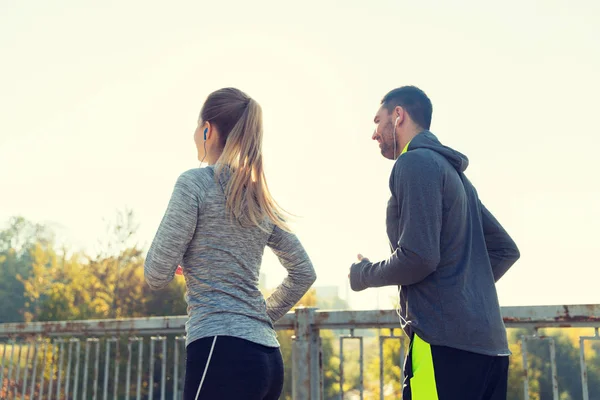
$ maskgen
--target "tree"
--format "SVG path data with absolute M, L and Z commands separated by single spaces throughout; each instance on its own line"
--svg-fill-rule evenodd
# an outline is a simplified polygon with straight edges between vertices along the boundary
M 555 343 L 556 355 L 556 365 L 559 394 L 561 400 L 577 399 L 582 397 L 581 376 L 579 357 L 579 337 L 589 335 L 584 329 L 548 329 L 537 332 L 539 336 L 552 337 Z M 527 347 L 529 394 L 531 400 L 548 400 L 553 398 L 551 366 L 551 361 L 548 341 L 528 340 Z M 523 335 L 533 335 L 533 331 L 522 329 L 511 331 L 510 338 L 512 355 L 510 361 L 508 392 L 508 398 L 523 399 L 524 395 L 523 384 L 523 369 L 521 339 Z M 588 383 L 590 398 L 598 397 L 600 388 L 598 353 L 591 344 L 586 349 L 586 359 L 588 367 Z
M 10 228 L 0 234 L 5 251 L 1 260 L 4 266 L 1 270 L 8 278 L 0 281 L 0 285 L 7 285 L 17 299 L 21 299 L 21 308 L 27 321 L 73 320 L 78 319 L 140 317 L 144 316 L 184 314 L 187 308 L 183 297 L 185 290 L 183 280 L 177 280 L 164 291 L 158 293 L 150 291 L 145 283 L 143 268 L 144 260 L 142 251 L 134 241 L 137 227 L 133 213 L 129 210 L 118 211 L 115 218 L 107 223 L 107 234 L 100 243 L 100 249 L 92 256 L 81 253 L 70 254 L 66 248 L 57 251 L 50 240 L 44 238 L 53 236 L 41 226 L 16 220 Z M 27 235 L 19 233 L 23 229 L 28 232 L 44 232 L 44 236 Z M 9 291 L 0 291 L 0 296 Z M 7 303 L 13 308 L 14 303 Z
M 24 274 L 29 274 L 20 258 L 14 249 L 9 249 L 0 255 L 0 323 L 5 322 L 19 322 L 23 321 L 23 314 L 26 303 L 26 300 L 23 294 L 23 284 L 16 278 L 19 271 Z
M 96 268 L 91 268 L 99 273 L 105 286 L 101 297 L 103 301 L 102 305 L 109 318 L 120 318 L 126 315 L 130 316 L 141 310 L 135 302 L 129 302 L 129 306 L 135 310 L 126 310 L 123 305 L 127 298 L 134 296 L 141 297 L 142 289 L 144 285 L 143 274 L 135 273 L 136 269 L 143 268 L 144 261 L 142 256 L 142 252 L 135 241 L 135 235 L 139 226 L 131 209 L 117 210 L 114 219 L 106 221 L 107 234 L 104 240 L 100 245 L 101 249 L 98 256 L 90 261 Z M 122 279 L 126 277 L 130 279 Z
M 39 319 L 41 312 L 41 306 L 50 290 L 53 280 L 53 270 L 56 270 L 56 254 L 49 244 L 45 246 L 37 242 L 30 251 L 32 261 L 31 274 L 26 278 L 17 273 L 17 278 L 23 285 L 24 293 L 28 301 L 26 305 L 28 309 L 24 314 L 25 321 L 28 322 Z
M 187 305 L 185 299 L 186 286 L 183 277 L 176 277 L 173 282 L 163 289 L 159 291 L 153 291 L 144 282 L 143 289 L 143 296 L 145 307 L 145 316 L 162 316 L 185 315 L 187 314 Z
M 31 252 L 38 244 L 43 247 L 52 245 L 54 238 L 54 232 L 42 225 L 33 223 L 20 216 L 9 218 L 4 230 L 0 230 L 0 308 L 1 322 L 19 322 L 24 320 L 28 300 L 24 294 L 24 284 L 20 278 L 26 279 L 31 275 L 33 262 Z
M 392 336 L 392 332 L 399 339 L 388 339 L 384 341 L 383 348 L 383 365 L 384 399 L 396 399 L 401 396 L 404 377 L 403 376 L 403 367 L 404 359 L 400 357 L 407 357 L 409 341 L 401 331 L 399 336 L 397 336 L 398 332 L 386 329 L 381 332 L 381 336 Z M 372 394 L 373 398 L 379 398 L 380 394 L 380 366 L 379 343 L 379 338 L 371 344 L 374 348 L 371 350 L 377 354 L 365 368 L 365 390 Z M 401 355 L 401 342 L 404 347 L 404 351 Z

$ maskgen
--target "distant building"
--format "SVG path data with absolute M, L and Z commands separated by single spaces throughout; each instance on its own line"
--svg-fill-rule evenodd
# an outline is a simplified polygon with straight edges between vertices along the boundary
M 340 286 L 316 286 L 314 288 L 317 299 L 316 304 L 317 308 L 323 309 L 334 310 L 342 310 L 349 309 L 348 302 L 341 298 L 340 297 Z
M 335 299 L 339 297 L 339 287 L 337 286 L 318 286 L 314 288 L 318 299 Z

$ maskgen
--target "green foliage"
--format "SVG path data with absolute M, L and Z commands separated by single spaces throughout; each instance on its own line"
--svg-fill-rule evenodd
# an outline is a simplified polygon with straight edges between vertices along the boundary
M 0 231 L 0 322 L 24 322 L 27 305 L 27 299 L 24 293 L 24 286 L 19 277 L 27 278 L 31 275 L 33 267 L 32 251 L 37 246 L 51 246 L 54 239 L 53 234 L 50 230 L 39 224 L 35 224 L 21 217 L 14 217 L 9 219 L 4 229 Z
M 118 212 L 113 220 L 107 222 L 107 234 L 101 243 L 100 250 L 93 256 L 82 253 L 71 253 L 66 249 L 57 249 L 53 241 L 54 236 L 50 229 L 18 217 L 10 219 L 5 229 L 0 232 L 0 322 L 71 320 L 176 315 L 186 314 L 185 285 L 182 278 L 178 278 L 163 291 L 157 292 L 150 290 L 144 281 L 143 270 L 144 259 L 142 250 L 134 241 L 137 226 L 132 211 L 126 210 Z
M 402 371 L 406 350 L 408 347 L 408 341 L 405 335 L 397 330 L 394 333 L 398 339 L 386 339 L 383 343 L 383 363 L 384 399 L 396 399 L 401 396 L 403 379 Z M 376 355 L 368 364 L 366 370 L 365 389 L 369 391 L 375 398 L 379 398 L 380 394 L 380 370 L 379 343 L 377 338 L 371 341 L 372 350 L 369 352 Z M 390 330 L 386 329 L 381 331 L 381 336 L 392 336 Z M 401 342 L 405 350 L 401 353 Z
M 548 336 L 554 338 L 556 353 L 556 364 L 559 394 L 560 399 L 565 400 L 582 398 L 579 340 L 579 336 L 592 336 L 590 329 L 578 328 L 564 329 L 556 329 L 540 330 L 537 336 Z M 527 340 L 527 361 L 529 389 L 529 395 L 531 400 L 549 400 L 553 398 L 551 368 L 549 344 L 547 341 Z M 535 333 L 524 329 L 513 330 L 509 333 L 511 353 L 509 374 L 508 399 L 524 399 L 523 379 L 524 375 L 521 341 L 522 336 L 529 336 Z M 594 344 L 590 343 L 585 348 L 588 373 L 588 384 L 590 399 L 600 398 L 600 347 L 594 347 Z

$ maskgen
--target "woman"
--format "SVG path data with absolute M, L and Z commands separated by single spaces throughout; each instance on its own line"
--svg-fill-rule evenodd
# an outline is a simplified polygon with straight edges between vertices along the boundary
M 316 277 L 311 261 L 295 235 L 290 232 L 283 213 L 271 196 L 266 184 L 262 161 L 262 111 L 258 103 L 238 89 L 226 88 L 210 94 L 203 107 L 194 137 L 200 161 L 206 160 L 209 165 L 205 168 L 193 169 L 183 173 L 177 180 L 170 202 L 148 253 L 145 265 L 145 278 L 151 288 L 160 289 L 170 283 L 180 263 L 186 281 L 188 310 L 186 349 L 187 354 L 184 399 L 242 399 L 255 400 L 278 399 L 283 385 L 283 363 L 273 324 L 289 311 L 314 283 Z M 266 301 L 258 288 L 260 266 L 265 245 L 272 249 L 288 272 L 287 277 Z

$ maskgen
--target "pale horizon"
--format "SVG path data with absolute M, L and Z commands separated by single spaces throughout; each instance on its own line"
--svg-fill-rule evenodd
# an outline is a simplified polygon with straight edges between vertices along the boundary
M 117 208 L 132 207 L 140 224 L 139 241 L 147 250 L 163 214 L 177 176 L 185 170 L 199 167 L 192 137 L 202 102 L 212 90 L 234 85 L 256 99 L 263 108 L 265 133 L 263 149 L 268 183 L 278 203 L 300 217 L 292 224 L 314 263 L 318 278 L 315 286 L 338 286 L 344 299 L 348 269 L 359 252 L 374 261 L 390 256 L 385 227 L 385 208 L 389 196 L 388 179 L 393 163 L 383 158 L 372 139 L 373 119 L 382 97 L 395 86 L 416 85 L 426 92 L 433 102 L 432 130 L 442 143 L 466 154 L 471 161 L 466 173 L 476 187 L 481 199 L 516 241 L 523 256 L 497 285 L 501 305 L 575 304 L 600 303 L 597 245 L 600 222 L 600 158 L 595 155 L 600 139 L 596 110 L 600 91 L 600 3 L 585 1 L 574 3 L 511 1 L 490 6 L 471 0 L 452 5 L 439 1 L 416 4 L 404 1 L 280 3 L 276 1 L 212 3 L 186 1 L 160 7 L 136 0 L 122 4 L 97 4 L 87 0 L 53 3 L 8 1 L 0 4 L 0 42 L 4 56 L 0 71 L 0 183 L 0 223 L 17 214 L 35 222 L 55 224 L 75 249 L 90 249 L 104 233 L 103 218 L 112 218 Z M 349 294 L 353 309 L 375 308 L 378 294 L 382 309 L 396 293 L 395 287 Z M 268 249 L 263 266 L 269 288 L 277 285 L 286 273 Z

